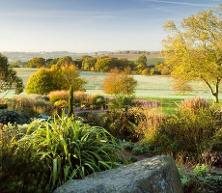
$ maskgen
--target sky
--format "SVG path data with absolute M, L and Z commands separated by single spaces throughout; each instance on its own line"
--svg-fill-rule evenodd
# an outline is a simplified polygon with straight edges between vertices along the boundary
M 161 49 L 161 42 L 166 35 L 162 27 L 165 21 L 172 20 L 179 22 L 183 18 L 202 10 L 214 7 L 222 3 L 222 0 L 0 0 L 0 51 L 60 51 L 83 52 L 106 51 L 133 50 L 140 50 L 155 51 Z

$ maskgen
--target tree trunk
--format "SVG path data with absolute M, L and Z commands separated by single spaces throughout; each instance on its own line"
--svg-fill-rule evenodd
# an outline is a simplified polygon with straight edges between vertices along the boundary
M 219 86 L 220 80 L 221 79 L 217 78 L 217 82 L 216 82 L 214 95 L 215 97 L 215 102 L 218 103 L 219 103 Z
M 206 84 L 209 88 L 211 92 L 211 93 L 215 98 L 215 102 L 218 103 L 219 103 L 219 86 L 221 79 L 219 78 L 217 78 L 215 86 L 215 92 L 214 90 L 210 83 L 205 79 L 202 77 L 201 76 L 202 79 Z
M 219 94 L 220 93 L 216 92 L 213 94 L 215 98 L 215 102 L 218 103 L 219 103 L 219 95 L 218 97 Z

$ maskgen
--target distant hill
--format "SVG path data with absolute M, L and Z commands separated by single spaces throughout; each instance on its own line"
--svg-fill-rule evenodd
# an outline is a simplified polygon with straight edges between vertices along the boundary
M 105 55 L 108 55 L 112 57 L 121 58 L 128 58 L 126 59 L 135 61 L 141 54 L 145 54 L 147 57 L 149 66 L 150 65 L 154 65 L 158 63 L 163 61 L 163 59 L 159 51 L 145 52 L 139 51 L 141 52 L 132 51 L 130 52 L 111 52 L 107 54 L 103 54 Z
M 9 61 L 15 61 L 19 60 L 24 62 L 34 57 L 39 57 L 46 58 L 54 58 L 66 56 L 72 56 L 70 57 L 77 58 L 82 56 L 80 55 L 84 55 L 84 54 L 68 52 L 64 51 L 60 51 L 56 52 L 0 52 L 4 55 L 8 57 Z
M 118 51 L 114 52 L 104 51 L 88 53 L 78 53 L 62 51 L 50 52 L 2 52 L 3 55 L 7 56 L 10 62 L 19 60 L 23 62 L 28 60 L 34 57 L 42 57 L 47 59 L 48 58 L 54 58 L 66 56 L 70 56 L 75 59 L 80 58 L 84 55 L 88 55 L 97 56 L 107 55 L 112 57 L 121 58 L 125 58 L 129 60 L 135 60 L 140 56 L 138 55 L 144 54 L 147 56 L 149 65 L 150 64 L 155 64 L 162 61 L 162 58 L 159 51 L 150 51 L 152 52 L 145 51 L 130 50 L 126 51 Z

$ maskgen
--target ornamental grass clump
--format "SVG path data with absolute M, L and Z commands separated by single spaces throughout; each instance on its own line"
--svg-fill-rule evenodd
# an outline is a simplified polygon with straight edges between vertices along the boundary
M 210 107 L 209 102 L 208 104 L 207 100 L 197 97 L 195 97 L 195 98 L 183 100 L 179 106 L 180 110 L 188 110 L 196 112 L 202 109 L 206 109 Z
M 190 161 L 194 162 L 202 160 L 202 154 L 208 147 L 211 140 L 215 133 L 218 129 L 215 116 L 213 114 L 210 109 L 202 109 L 196 112 L 188 110 L 182 110 L 178 111 L 175 115 L 170 116 L 165 119 L 164 120 L 157 130 L 153 143 L 158 151 L 158 152 L 170 154 L 176 158 L 180 157 L 184 161 Z
M 36 121 L 27 126 L 26 132 L 19 140 L 13 140 L 13 146 L 10 150 L 11 160 L 15 160 L 24 166 L 22 172 L 25 175 L 19 176 L 14 176 L 13 183 L 17 185 L 14 190 L 19 190 L 23 185 L 27 191 L 22 188 L 22 193 L 34 191 L 37 192 L 50 192 L 70 179 L 77 178 L 82 178 L 90 173 L 101 171 L 115 167 L 118 165 L 118 149 L 114 139 L 105 129 L 98 127 L 92 127 L 77 120 L 72 117 L 63 116 L 59 117 L 56 117 L 50 122 L 45 121 L 36 123 Z M 32 173 L 36 173 L 36 177 L 29 180 Z M 17 170 L 15 166 L 13 170 Z M 20 171 L 19 173 L 14 175 L 20 175 Z M 11 172 L 8 169 L 7 172 Z

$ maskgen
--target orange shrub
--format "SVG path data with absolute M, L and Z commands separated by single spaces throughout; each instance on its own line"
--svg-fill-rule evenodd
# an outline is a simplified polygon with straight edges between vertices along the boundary
M 109 94 L 113 94 L 115 95 L 120 94 L 129 95 L 134 93 L 135 88 L 137 84 L 136 80 L 134 80 L 134 78 L 127 73 L 128 72 L 122 71 L 122 72 L 115 69 L 116 70 L 112 70 L 111 73 L 108 74 L 103 83 L 103 88 L 105 92 L 105 93 Z
M 77 91 L 75 92 L 74 93 L 74 99 L 78 104 L 79 102 L 80 106 L 87 104 L 90 105 L 92 104 L 92 96 L 88 95 L 86 92 L 82 91 Z
M 56 91 L 51 91 L 48 95 L 50 102 L 54 104 L 56 102 L 62 100 L 68 101 L 69 94 L 68 91 L 64 90 L 58 90 Z
M 195 97 L 195 98 L 183 100 L 179 106 L 180 109 L 182 110 L 186 110 L 197 111 L 201 109 L 207 108 L 209 107 L 209 103 L 204 99 L 197 97 Z

